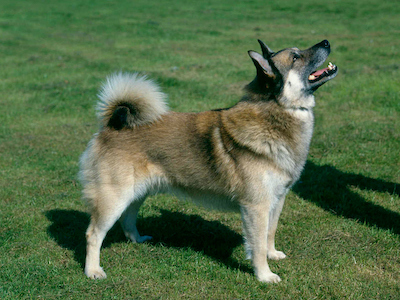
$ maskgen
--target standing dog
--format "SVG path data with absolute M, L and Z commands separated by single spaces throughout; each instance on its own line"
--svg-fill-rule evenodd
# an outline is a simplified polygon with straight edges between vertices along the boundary
M 338 68 L 330 63 L 327 68 L 315 71 L 327 58 L 330 52 L 330 43 L 325 40 L 307 49 L 290 48 L 274 53 L 261 40 L 262 55 L 253 51 L 248 51 L 257 71 L 255 79 L 246 86 L 246 93 L 242 100 L 231 108 L 197 113 L 181 113 L 169 112 L 165 100 L 165 96 L 152 81 L 134 74 L 119 74 L 109 77 L 102 89 L 98 106 L 98 116 L 101 123 L 100 131 L 92 138 L 80 161 L 80 177 L 84 187 L 83 192 L 91 211 L 91 221 L 86 234 L 87 250 L 85 273 L 89 278 L 105 278 L 106 274 L 100 266 L 100 249 L 105 235 L 118 219 L 121 223 L 125 236 L 134 242 L 144 242 L 152 237 L 139 235 L 136 225 L 137 214 L 141 205 L 148 195 L 163 192 L 169 192 L 217 208 L 241 211 L 247 251 L 252 260 L 255 274 L 261 282 L 279 282 L 281 277 L 271 272 L 266 258 L 277 260 L 285 258 L 285 253 L 275 250 L 275 232 L 286 194 L 290 188 L 298 179 L 306 162 L 313 129 L 314 90 L 337 75 Z

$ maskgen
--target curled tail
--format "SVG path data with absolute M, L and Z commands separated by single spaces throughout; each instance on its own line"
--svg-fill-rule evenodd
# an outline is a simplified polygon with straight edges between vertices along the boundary
M 129 128 L 151 123 L 155 121 L 168 111 L 165 94 L 161 92 L 159 86 L 151 80 L 136 73 L 132 74 L 126 73 L 118 73 L 108 77 L 101 89 L 99 95 L 100 100 L 97 106 L 97 115 L 102 126 L 116 129 Z

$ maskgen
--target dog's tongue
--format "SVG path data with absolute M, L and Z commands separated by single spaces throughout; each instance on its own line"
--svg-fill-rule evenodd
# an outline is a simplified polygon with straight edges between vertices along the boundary
M 309 75 L 308 79 L 311 81 L 317 80 L 317 78 L 318 78 L 324 74 L 329 75 L 329 72 L 335 70 L 336 68 L 337 67 L 330 62 L 329 61 L 328 67 L 318 70 L 313 73 Z
M 313 75 L 317 77 L 321 75 L 325 72 L 328 72 L 329 69 L 328 68 L 324 68 L 320 70 L 318 70 L 315 72 L 310 75 Z

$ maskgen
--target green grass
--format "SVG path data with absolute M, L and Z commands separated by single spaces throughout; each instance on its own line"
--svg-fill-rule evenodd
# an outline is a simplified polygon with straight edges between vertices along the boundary
M 79 299 L 130 299 L 397 299 L 400 294 L 400 70 L 400 5 L 397 1 L 359 0 L 317 2 L 308 0 L 298 1 L 176 1 L 37 1 L 1 0 L 0 5 L 0 225 L 0 299 L 54 298 Z M 240 215 L 209 211 L 164 195 L 150 198 L 143 206 L 138 225 L 140 232 L 154 236 L 154 240 L 148 244 L 134 245 L 126 241 L 118 224 L 111 230 L 102 248 L 102 263 L 108 275 L 107 280 L 91 281 L 83 275 L 85 248 L 84 233 L 89 221 L 76 177 L 79 156 L 97 127 L 94 110 L 98 88 L 106 75 L 118 71 L 141 71 L 156 79 L 168 95 L 171 108 L 178 111 L 198 111 L 228 106 L 241 99 L 242 87 L 255 77 L 254 67 L 246 52 L 259 49 L 257 38 L 262 39 L 273 49 L 295 46 L 306 48 L 326 38 L 332 43 L 331 61 L 339 66 L 340 74 L 316 93 L 316 126 L 307 166 L 300 181 L 288 196 L 277 234 L 277 246 L 289 256 L 286 260 L 270 263 L 271 269 L 284 280 L 275 286 L 258 283 L 245 256 L 242 244 Z

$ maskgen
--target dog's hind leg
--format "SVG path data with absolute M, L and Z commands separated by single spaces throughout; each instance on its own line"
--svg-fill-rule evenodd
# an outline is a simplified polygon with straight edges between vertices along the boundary
M 254 271 L 257 278 L 260 282 L 275 283 L 282 281 L 279 276 L 271 272 L 267 262 L 267 246 L 269 210 L 269 205 L 247 205 L 241 207 L 241 211 L 243 222 L 243 227 L 248 248 L 251 252 L 252 262 L 254 267 Z
M 126 195 L 124 196 L 119 193 L 114 193 L 109 190 L 106 192 L 98 193 L 97 199 L 93 199 L 92 203 L 94 204 L 92 208 L 90 224 L 86 233 L 87 245 L 87 249 L 85 267 L 85 273 L 87 277 L 94 279 L 106 278 L 106 275 L 100 265 L 100 249 L 106 234 L 118 219 L 129 204 L 131 199 L 130 195 Z
M 137 229 L 136 224 L 137 217 L 140 207 L 146 198 L 144 196 L 142 199 L 138 199 L 133 201 L 126 210 L 125 210 L 120 218 L 120 222 L 126 237 L 130 239 L 132 242 L 136 243 L 141 243 L 152 239 L 152 237 L 150 236 L 140 236 L 140 235 Z

